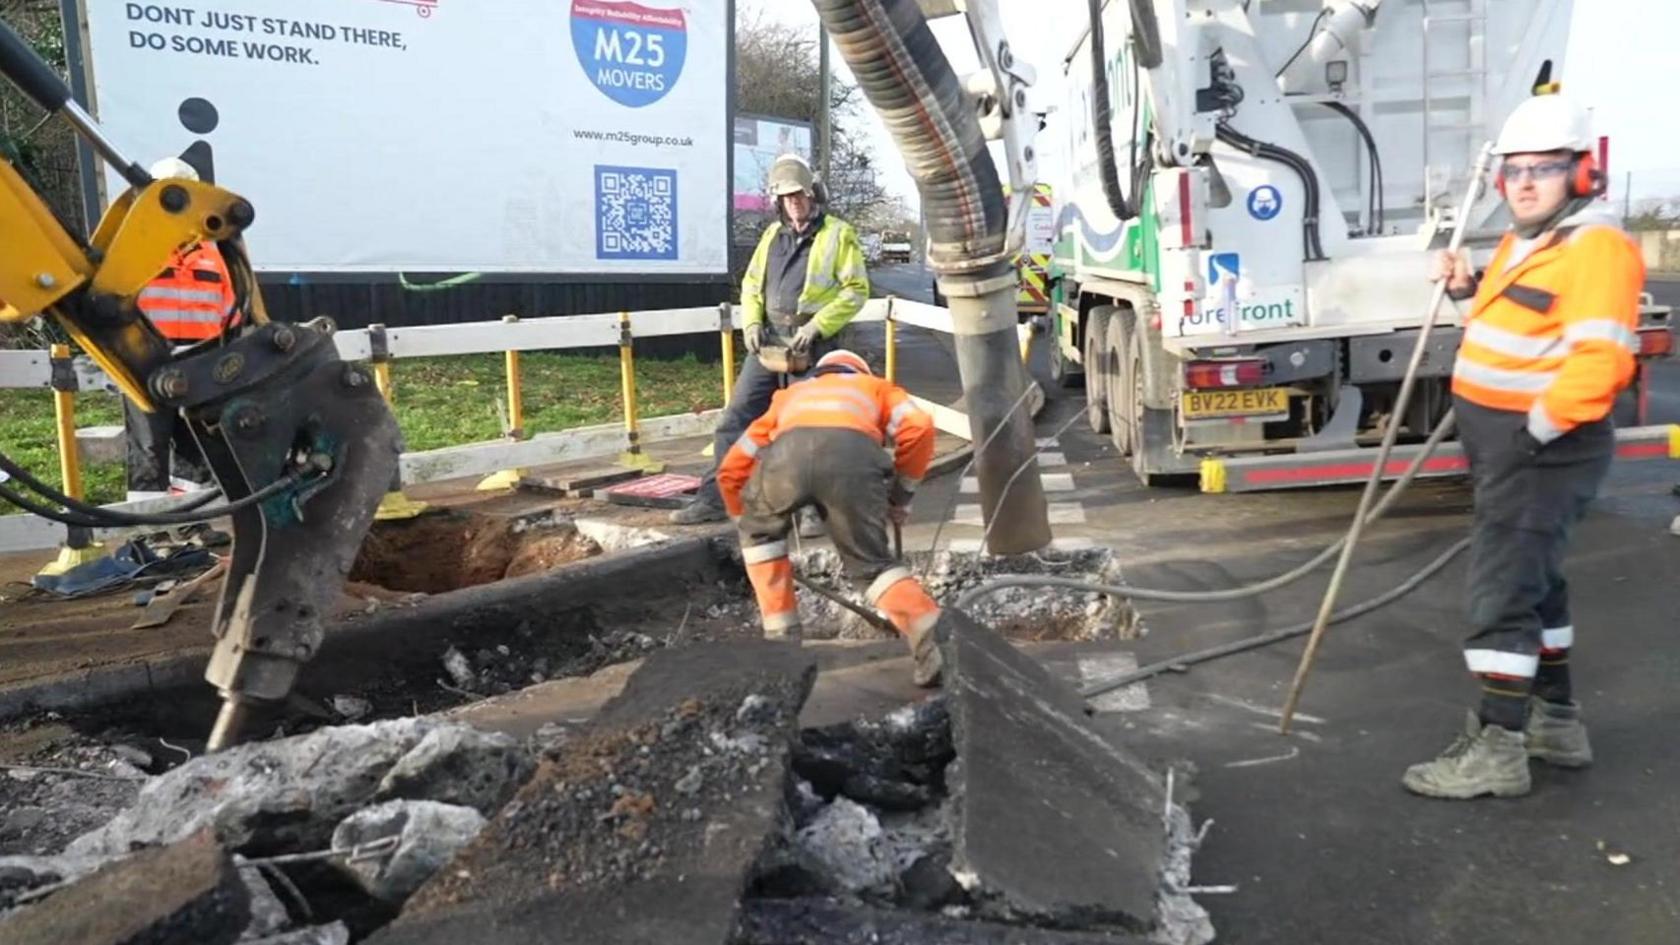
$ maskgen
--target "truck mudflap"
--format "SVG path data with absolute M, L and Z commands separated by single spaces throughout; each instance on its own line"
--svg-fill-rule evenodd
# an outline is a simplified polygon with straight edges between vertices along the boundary
M 1253 492 L 1365 482 L 1371 474 L 1378 451 L 1375 446 L 1331 452 L 1203 459 L 1200 469 L 1201 490 L 1206 493 Z M 1616 432 L 1616 460 L 1620 462 L 1659 459 L 1680 459 L 1680 425 L 1664 424 L 1621 429 Z M 1469 466 L 1459 443 L 1454 441 L 1441 444 L 1419 472 L 1419 478 L 1467 475 Z M 1383 471 L 1384 480 L 1400 478 L 1422 448 L 1421 444 L 1395 446 Z

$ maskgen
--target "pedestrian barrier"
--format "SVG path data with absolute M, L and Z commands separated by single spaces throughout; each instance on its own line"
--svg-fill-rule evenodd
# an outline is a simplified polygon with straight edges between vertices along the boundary
M 381 519 L 410 517 L 425 506 L 404 496 L 403 488 L 429 482 L 478 477 L 483 490 L 516 486 L 527 468 L 615 454 L 619 462 L 638 468 L 658 468 L 643 448 L 650 442 L 710 433 L 720 412 L 716 409 L 642 419 L 637 408 L 634 343 L 637 339 L 719 332 L 722 344 L 721 375 L 726 401 L 736 375 L 734 339 L 739 306 L 723 303 L 716 306 L 529 318 L 507 316 L 501 321 L 406 327 L 379 326 L 334 332 L 334 343 L 344 360 L 370 363 L 379 392 L 393 405 L 401 395 L 392 377 L 391 362 L 406 358 L 502 353 L 506 385 L 504 439 L 402 453 L 396 479 L 378 515 Z M 525 429 L 520 355 L 524 352 L 617 347 L 619 353 L 622 421 L 533 434 Z M 117 389 L 87 358 L 71 359 L 67 347 L 55 345 L 52 351 L 0 351 L 0 389 L 54 389 L 61 477 L 67 494 L 81 498 L 81 460 L 75 437 L 74 400 L 77 391 Z M 57 568 L 73 566 L 106 532 L 89 533 L 26 514 L 0 516 L 0 552 L 61 547 Z M 896 381 L 899 324 L 950 334 L 950 314 L 945 308 L 904 299 L 888 298 L 868 300 L 852 324 L 885 323 L 885 376 Z M 913 396 L 941 431 L 969 439 L 968 417 L 951 408 Z M 169 508 L 172 499 L 115 503 L 106 507 L 134 513 Z

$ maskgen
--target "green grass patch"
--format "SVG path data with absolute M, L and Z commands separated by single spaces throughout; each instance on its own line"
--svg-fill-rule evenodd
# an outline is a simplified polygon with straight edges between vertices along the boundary
M 495 354 L 401 360 L 393 363 L 395 411 L 409 451 L 418 451 L 495 439 L 503 435 L 507 387 L 502 357 Z M 618 358 L 535 352 L 521 358 L 526 435 L 622 420 Z M 643 418 L 717 408 L 723 403 L 721 366 L 703 364 L 691 356 L 675 360 L 637 359 L 637 404 Z M 50 483 L 60 484 L 51 392 L 0 389 L 0 450 Z M 102 503 L 121 501 L 126 493 L 123 463 L 106 463 L 84 467 L 84 482 L 89 500 Z M 76 397 L 76 423 L 82 427 L 123 422 L 119 397 L 105 393 L 84 393 Z M 17 511 L 5 505 L 0 514 Z

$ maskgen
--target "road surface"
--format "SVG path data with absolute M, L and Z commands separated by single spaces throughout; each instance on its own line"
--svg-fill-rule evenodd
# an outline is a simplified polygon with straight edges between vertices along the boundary
M 1237 886 L 1235 893 L 1203 896 L 1225 945 L 1444 945 L 1469 942 L 1680 943 L 1680 752 L 1673 749 L 1680 710 L 1680 643 L 1676 643 L 1680 538 L 1667 533 L 1680 502 L 1670 494 L 1680 463 L 1655 461 L 1617 466 L 1576 540 L 1567 566 L 1578 641 L 1572 662 L 1599 761 L 1582 773 L 1536 767 L 1533 794 L 1513 800 L 1455 803 L 1413 798 L 1398 785 L 1402 770 L 1444 748 L 1477 696 L 1460 658 L 1465 596 L 1463 559 L 1394 605 L 1330 630 L 1291 738 L 1276 734 L 1276 715 L 1302 648 L 1299 640 L 1155 678 L 1138 693 L 1148 707 L 1125 715 L 1140 744 L 1159 757 L 1194 764 L 1193 813 L 1216 821 L 1195 863 L 1196 884 Z M 1271 577 L 1339 537 L 1356 507 L 1358 488 L 1238 495 L 1202 495 L 1189 488 L 1144 489 L 1107 442 L 1077 420 L 1081 391 L 1064 391 L 1040 417 L 1041 460 L 1058 540 L 1113 546 L 1134 585 L 1210 590 Z M 1462 481 L 1421 482 L 1362 545 L 1342 601 L 1366 600 L 1397 584 L 1467 532 L 1470 502 Z M 1313 618 L 1326 578 L 1324 572 L 1259 599 L 1208 605 L 1139 603 L 1149 633 L 1135 648 L 1142 664 Z M 946 519 L 941 541 L 977 543 L 974 499 L 950 477 L 924 488 L 905 545 L 925 548 L 937 520 Z M 1653 370 L 1652 422 L 1680 422 L 1680 361 Z M 1680 305 L 1680 282 L 1652 284 L 1657 300 Z

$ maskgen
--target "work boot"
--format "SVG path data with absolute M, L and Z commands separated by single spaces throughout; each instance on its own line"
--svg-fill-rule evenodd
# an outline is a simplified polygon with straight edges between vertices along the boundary
M 671 512 L 668 518 L 671 523 L 681 525 L 698 524 L 725 520 L 727 516 L 725 508 L 697 498 L 686 505 Z
M 1581 768 L 1592 764 L 1593 757 L 1585 726 L 1580 719 L 1580 703 L 1556 704 L 1531 696 L 1524 732 L 1528 756 L 1553 765 L 1566 768 Z
M 940 685 L 943 665 L 942 655 L 938 647 L 938 629 L 941 623 L 937 621 L 918 633 L 912 633 L 908 640 L 913 661 L 913 671 L 912 680 L 917 687 L 930 688 Z
M 1483 725 L 1475 713 L 1467 712 L 1465 729 L 1437 759 L 1409 767 L 1402 778 L 1405 788 L 1420 795 L 1451 799 L 1469 799 L 1489 794 L 1499 797 L 1525 796 L 1531 789 L 1531 778 L 1523 733 L 1494 725 Z
M 802 506 L 795 514 L 797 530 L 800 537 L 812 539 L 823 537 L 826 533 L 826 525 L 817 509 L 813 506 Z

